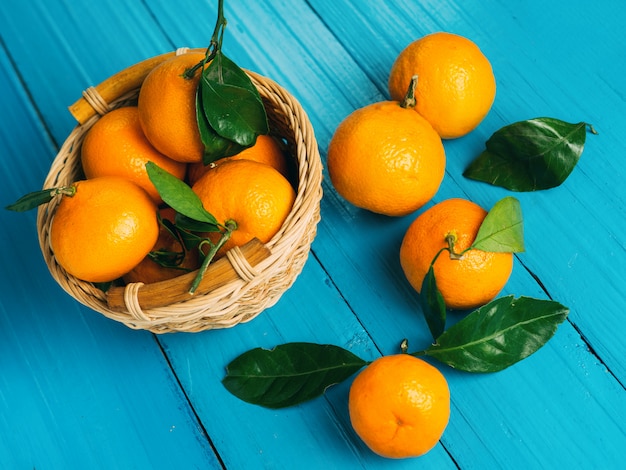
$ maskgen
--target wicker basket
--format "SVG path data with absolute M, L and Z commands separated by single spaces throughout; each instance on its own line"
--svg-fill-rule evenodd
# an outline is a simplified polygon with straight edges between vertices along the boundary
M 131 328 L 148 330 L 157 333 L 181 331 L 194 332 L 210 329 L 231 327 L 241 322 L 249 321 L 267 308 L 275 304 L 300 273 L 308 256 L 320 217 L 322 166 L 313 130 L 307 116 L 298 102 L 287 92 L 273 81 L 251 72 L 246 72 L 258 89 L 266 108 L 271 130 L 285 139 L 297 170 L 297 196 L 292 210 L 279 232 L 265 246 L 256 240 L 242 247 L 230 250 L 225 257 L 211 264 L 194 296 L 188 294 L 189 281 L 196 273 L 189 273 L 173 280 L 147 285 L 136 283 L 111 289 L 106 293 L 91 284 L 71 276 L 57 263 L 49 241 L 50 224 L 58 204 L 58 198 L 38 209 L 37 224 L 40 246 L 46 263 L 53 277 L 64 290 L 81 303 L 98 312 Z M 68 185 L 81 178 L 80 149 L 85 134 L 101 115 L 115 108 L 136 103 L 140 84 L 151 69 L 175 53 L 168 53 L 141 62 L 113 76 L 97 87 L 90 87 L 70 109 L 79 123 L 67 138 L 53 162 L 43 188 Z M 183 53 L 187 50 L 177 50 L 176 54 Z

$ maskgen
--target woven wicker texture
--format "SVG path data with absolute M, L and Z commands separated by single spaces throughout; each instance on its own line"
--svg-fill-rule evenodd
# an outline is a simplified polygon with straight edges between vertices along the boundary
M 141 283 L 127 285 L 124 292 L 125 309 L 111 309 L 107 301 L 107 294 L 92 285 L 68 274 L 57 263 L 49 241 L 50 225 L 59 201 L 55 199 L 38 210 L 37 225 L 40 247 L 51 274 L 63 289 L 82 304 L 133 329 L 143 329 L 158 333 L 181 331 L 194 332 L 210 329 L 231 327 L 250 320 L 267 308 L 274 305 L 300 274 L 307 259 L 320 217 L 322 166 L 313 129 L 306 114 L 296 99 L 272 80 L 251 72 L 247 72 L 264 102 L 272 132 L 284 138 L 297 167 L 298 179 L 297 196 L 292 210 L 281 229 L 266 245 L 271 254 L 252 267 L 239 250 L 231 250 L 226 257 L 238 275 L 236 279 L 209 292 L 192 296 L 187 300 L 156 308 L 142 309 L 139 304 L 138 293 L 142 287 Z M 97 113 L 72 131 L 54 159 L 43 188 L 68 185 L 81 178 L 80 147 L 86 133 L 102 114 L 119 107 L 136 103 L 139 87 L 108 102 L 104 101 L 95 88 L 89 88 L 83 95 Z

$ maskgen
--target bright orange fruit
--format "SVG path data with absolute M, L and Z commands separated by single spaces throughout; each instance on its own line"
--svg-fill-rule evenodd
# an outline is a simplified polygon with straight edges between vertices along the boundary
M 255 238 L 266 244 L 277 234 L 291 211 L 296 195 L 288 180 L 274 168 L 262 163 L 249 160 L 233 160 L 218 165 L 207 172 L 192 186 L 192 190 L 199 196 L 205 209 L 215 217 L 222 224 L 231 219 L 235 221 L 238 227 L 232 234 L 229 240 L 217 254 L 221 255 L 234 246 L 241 246 Z M 216 234 L 209 234 L 216 242 Z
M 423 280 L 435 256 L 440 250 L 448 245 L 446 238 L 450 233 L 455 237 L 454 252 L 460 253 L 471 246 L 486 215 L 487 211 L 471 201 L 456 198 L 446 200 L 435 205 L 419 215 L 409 227 L 404 237 L 400 251 L 401 265 L 407 278 L 416 291 L 420 292 Z M 447 252 L 441 253 L 434 265 L 435 280 L 447 307 L 451 309 L 469 309 L 481 306 L 489 302 L 502 290 L 509 278 L 513 267 L 513 253 L 495 253 L 472 249 L 463 254 L 462 259 L 452 259 Z
M 445 32 L 437 32 L 423 37 L 409 44 L 397 57 L 391 69 L 388 84 L 391 98 L 399 101 L 404 95 L 413 75 L 419 76 L 416 94 L 417 103 L 415 110 L 425 118 L 444 139 L 450 139 L 462 136 L 473 130 L 487 115 L 494 101 L 496 92 L 496 83 L 491 64 L 475 43 L 465 37 Z
M 349 412 L 351 423 L 355 431 L 371 450 L 382 456 L 390 458 L 404 458 L 421 456 L 433 448 L 439 440 L 448 424 L 450 413 L 450 394 L 446 379 L 435 367 L 422 360 L 407 354 L 399 354 L 378 358 L 357 375 L 351 386 L 349 394 Z
M 336 129 L 328 148 L 327 165 L 331 182 L 338 193 L 349 202 L 358 207 L 389 216 L 403 216 L 420 208 L 436 194 L 445 174 L 445 154 L 443 145 L 439 136 L 428 122 L 411 108 L 402 107 L 396 100 L 371 104 L 354 111 Z
M 159 231 L 157 216 L 157 207 L 146 191 L 127 179 L 119 177 L 106 176 L 75 182 L 76 191 L 73 196 L 64 196 L 57 208 L 50 227 L 50 244 L 55 257 L 60 266 L 77 278 L 90 282 L 106 282 L 115 280 L 129 271 L 143 259 L 155 244 Z
M 204 53 L 189 52 L 171 58 L 156 66 L 146 77 L 140 89 L 138 100 L 139 115 L 142 128 L 147 138 L 157 150 L 176 161 L 185 162 L 200 162 L 203 156 L 204 148 L 198 127 L 196 115 L 196 92 L 201 75 L 201 69 L 197 70 L 191 79 L 184 76 L 185 72 L 200 62 L 205 57 Z
M 144 189 L 153 199 L 158 204 L 162 203 L 162 199 L 147 175 L 146 162 L 151 161 L 178 178 L 184 179 L 186 171 L 186 164 L 172 160 L 156 150 L 146 138 L 140 126 L 138 108 L 130 106 L 116 109 L 102 116 L 89 130 L 84 139 L 81 150 L 81 162 L 85 175 L 89 179 L 101 176 L 120 176 L 130 180 Z

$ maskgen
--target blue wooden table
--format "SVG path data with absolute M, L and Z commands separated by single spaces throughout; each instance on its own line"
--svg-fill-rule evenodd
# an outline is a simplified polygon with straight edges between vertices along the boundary
M 572 310 L 550 342 L 531 357 L 500 373 L 475 375 L 440 366 L 451 387 L 451 420 L 439 444 L 422 458 L 397 461 L 382 459 L 368 450 L 351 429 L 347 411 L 348 380 L 314 401 L 282 410 L 269 410 L 238 401 L 221 386 L 226 364 L 248 349 L 296 340 L 340 345 L 367 359 L 398 352 L 399 341 L 407 336 L 414 345 L 427 345 L 429 335 L 417 299 L 401 272 L 397 254 L 403 234 L 417 214 L 392 219 L 357 210 L 338 197 L 326 176 L 318 234 L 302 274 L 277 304 L 250 322 L 230 329 L 159 335 L 132 330 L 79 305 L 51 279 L 38 248 L 34 211 L 23 215 L 0 210 L 2 233 L 0 316 L 0 467 L 9 469 L 188 468 L 476 468 L 626 468 L 626 187 L 624 130 L 626 126 L 626 8 L 622 1 L 431 1 L 227 0 L 224 51 L 240 65 L 276 80 L 302 103 L 314 126 L 323 160 L 334 129 L 353 109 L 388 98 L 386 83 L 392 60 L 409 42 L 430 32 L 446 30 L 474 39 L 492 63 L 497 80 L 498 94 L 490 114 L 473 133 L 446 143 L 447 174 L 432 204 L 451 197 L 466 197 L 487 208 L 510 192 L 464 178 L 461 173 L 482 150 L 487 137 L 505 124 L 540 116 L 592 123 L 600 135 L 589 135 L 581 161 L 564 184 L 548 191 L 517 194 L 524 214 L 526 251 L 516 256 L 513 274 L 503 293 L 555 299 Z M 66 109 L 86 89 L 133 63 L 183 46 L 206 47 L 214 25 L 218 2 L 194 0 L 99 1 L 29 0 L 0 3 L 0 144 L 3 206 L 41 185 L 56 152 L 76 123 Z

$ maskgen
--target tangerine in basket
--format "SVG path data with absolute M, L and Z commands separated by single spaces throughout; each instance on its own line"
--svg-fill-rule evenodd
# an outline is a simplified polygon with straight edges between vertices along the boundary
M 441 249 L 448 246 L 446 237 L 451 234 L 454 238 L 454 252 L 460 253 L 471 246 L 487 213 L 482 207 L 466 199 L 453 198 L 436 204 L 418 216 L 409 227 L 402 241 L 400 252 L 401 266 L 408 280 L 416 291 L 420 292 L 423 280 L 434 258 Z M 451 309 L 469 309 L 481 306 L 492 300 L 504 287 L 510 276 L 513 264 L 513 254 L 488 252 L 472 249 L 463 254 L 461 259 L 452 259 L 446 251 L 442 252 L 434 264 L 435 280 L 447 307 Z
M 404 101 L 377 102 L 356 110 L 341 122 L 334 133 L 328 148 L 327 165 L 332 184 L 340 195 L 355 206 L 388 216 L 403 216 L 420 208 L 436 194 L 443 179 L 445 171 L 445 155 L 442 140 L 429 123 L 417 113 Z
M 148 161 L 152 161 L 162 168 L 180 179 L 184 178 L 186 171 L 186 164 L 172 160 L 156 150 L 145 137 L 140 124 L 138 111 L 137 107 L 131 106 L 116 109 L 104 115 L 90 128 L 85 137 L 81 149 L 81 162 L 85 175 L 88 179 L 101 176 L 119 176 L 127 178 L 146 190 L 157 204 L 162 203 L 162 199 L 149 178 L 145 166 Z
M 218 165 L 206 172 L 192 187 L 202 202 L 205 209 L 209 212 L 222 224 L 229 220 L 234 220 L 237 225 L 230 238 L 218 252 L 217 258 L 234 246 L 241 246 L 254 238 L 258 239 L 263 243 L 268 243 L 278 232 L 287 218 L 295 201 L 296 194 L 289 181 L 274 168 L 266 164 L 249 160 L 231 160 Z M 208 237 L 217 242 L 218 234 L 210 233 Z
M 57 262 L 70 274 L 79 279 L 90 282 L 105 282 L 112 281 L 122 276 L 135 267 L 148 253 L 156 242 L 159 232 L 157 217 L 157 207 L 146 191 L 125 178 L 113 176 L 104 176 L 74 183 L 75 192 L 73 196 L 63 196 L 58 205 L 50 226 L 50 244 Z
M 274 136 L 267 135 L 262 134 L 257 136 L 256 143 L 252 146 L 245 149 L 236 155 L 219 159 L 212 165 L 204 165 L 202 162 L 190 164 L 187 173 L 187 178 L 190 185 L 195 184 L 200 177 L 213 166 L 227 161 L 243 159 L 256 161 L 267 164 L 277 169 L 283 176 L 288 177 L 288 167 L 287 160 L 280 145 Z
M 433 448 L 439 440 L 448 424 L 450 413 L 450 394 L 446 379 L 438 369 L 424 361 L 408 354 L 398 354 L 378 358 L 357 375 L 352 384 L 349 393 L 349 414 L 352 426 L 357 434 L 371 450 L 382 456 L 389 458 L 404 458 L 421 456 Z
M 170 260 L 172 266 L 163 266 L 149 256 L 147 256 L 136 266 L 122 277 L 126 283 L 137 282 L 141 282 L 147 284 L 171 279 L 199 268 L 200 262 L 197 250 L 186 250 L 178 239 L 162 224 L 160 224 L 159 231 L 159 236 L 151 251 L 171 254 L 170 258 L 176 258 Z M 176 211 L 169 207 L 159 208 L 160 218 L 174 223 Z
M 201 75 L 199 68 L 191 78 L 185 78 L 185 72 L 203 60 L 206 54 L 197 52 L 189 52 L 169 58 L 154 68 L 146 77 L 140 88 L 138 99 L 139 116 L 142 128 L 147 138 L 157 150 L 176 161 L 185 162 L 201 162 L 203 157 L 204 148 L 198 128 L 196 113 L 196 92 Z
M 390 71 L 388 84 L 391 98 L 397 100 L 402 98 L 413 75 L 418 75 L 418 83 L 416 93 L 416 111 L 429 121 L 442 138 L 449 139 L 462 136 L 473 130 L 487 115 L 494 101 L 496 92 L 496 82 L 490 62 L 473 41 L 461 36 L 444 32 L 437 32 L 423 37 L 409 44 L 397 57 Z

